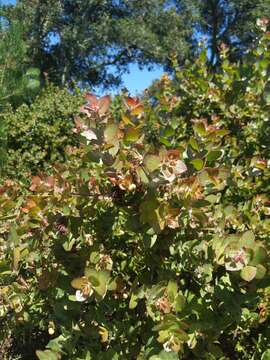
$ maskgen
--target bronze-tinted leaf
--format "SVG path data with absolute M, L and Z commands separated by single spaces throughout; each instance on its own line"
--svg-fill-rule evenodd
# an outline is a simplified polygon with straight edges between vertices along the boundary
M 79 277 L 81 278 L 76 278 L 71 281 L 71 286 L 76 289 L 78 290 L 82 290 L 85 286 L 87 286 L 89 282 L 87 278 L 85 277 Z
M 98 101 L 98 111 L 100 115 L 104 115 L 108 110 L 110 106 L 111 101 L 111 97 L 108 95 L 101 97 Z

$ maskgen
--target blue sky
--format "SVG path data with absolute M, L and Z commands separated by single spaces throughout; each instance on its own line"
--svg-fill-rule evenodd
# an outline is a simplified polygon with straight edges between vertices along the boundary
M 156 66 L 153 70 L 149 71 L 148 71 L 146 67 L 142 70 L 140 70 L 136 64 L 131 64 L 129 67 L 129 73 L 123 75 L 122 80 L 123 78 L 123 84 L 129 91 L 131 95 L 135 95 L 141 92 L 149 86 L 153 81 L 154 80 L 160 78 L 161 76 L 164 72 L 162 68 L 158 66 Z
M 136 94 L 141 92 L 150 85 L 153 81 L 154 80 L 160 78 L 163 72 L 162 68 L 157 66 L 152 70 L 148 71 L 146 67 L 142 70 L 140 70 L 136 64 L 131 64 L 129 68 L 130 72 L 124 75 L 123 78 L 123 85 L 129 90 L 131 95 L 136 95 Z M 15 0 L 0 0 L 0 4 L 13 4 L 17 1 Z

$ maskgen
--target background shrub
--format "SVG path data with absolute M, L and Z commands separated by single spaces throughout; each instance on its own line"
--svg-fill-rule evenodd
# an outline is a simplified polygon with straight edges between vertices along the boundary
M 31 105 L 23 104 L 14 111 L 11 110 L 5 117 L 8 137 L 7 142 L 8 158 L 4 173 L 6 177 L 19 178 L 29 176 L 30 172 L 34 174 L 42 170 L 48 170 L 53 163 L 65 161 L 66 155 L 65 146 L 77 144 L 76 135 L 71 131 L 74 126 L 74 119 L 82 101 L 80 97 L 70 92 L 66 89 L 62 89 L 52 86 L 47 86 L 35 100 Z

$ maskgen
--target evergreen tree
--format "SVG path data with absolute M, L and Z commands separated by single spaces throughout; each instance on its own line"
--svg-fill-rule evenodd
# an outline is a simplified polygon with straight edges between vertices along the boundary
M 26 58 L 27 50 L 26 45 L 22 38 L 22 33 L 20 25 L 17 23 L 9 23 L 5 17 L 1 16 L 1 11 L 0 13 L 0 85 L 0 162 L 2 166 L 5 160 L 6 148 L 6 128 L 4 118 L 6 112 L 11 110 L 10 105 L 14 108 L 30 98 L 35 94 L 39 87 L 39 70 L 33 68 L 27 69 L 26 64 Z
M 223 44 L 227 45 L 231 51 L 231 59 L 234 60 L 241 58 L 244 53 L 253 43 L 257 35 L 256 21 L 260 18 L 265 17 L 270 17 L 270 0 L 260 0 L 256 1 L 252 0 L 202 0 L 204 1 L 197 1 L 198 11 L 200 15 L 200 19 L 197 25 L 197 30 L 201 33 L 207 36 L 211 55 L 210 60 L 211 64 L 219 64 L 220 45 Z
M 170 55 L 174 53 L 181 54 L 181 59 L 185 58 L 190 51 L 191 45 L 193 18 L 194 14 L 189 5 L 184 4 L 179 12 L 175 11 L 174 1 L 160 0 L 118 0 L 18 0 L 16 6 L 7 9 L 11 17 L 19 20 L 25 26 L 25 37 L 29 46 L 28 51 L 29 58 L 33 60 L 33 65 L 40 68 L 42 72 L 48 73 L 51 80 L 59 84 L 75 81 L 92 85 L 101 85 L 106 86 L 119 84 L 122 73 L 128 69 L 128 64 L 135 62 L 142 66 L 146 65 L 150 66 L 154 63 L 170 64 Z
M 27 54 L 31 60 L 31 65 L 40 69 L 42 74 L 48 74 L 49 79 L 55 83 L 63 85 L 74 81 L 81 84 L 110 86 L 119 84 L 121 76 L 131 62 L 136 62 L 141 66 L 148 65 L 149 67 L 157 63 L 171 69 L 171 56 L 176 54 L 180 63 L 187 58 L 192 58 L 198 49 L 198 40 L 201 35 L 207 38 L 211 56 L 210 61 L 213 65 L 219 63 L 220 44 L 224 43 L 231 48 L 231 59 L 235 60 L 240 58 L 243 54 L 253 43 L 257 36 L 256 23 L 257 19 L 265 16 L 270 18 L 270 0 L 112 0 L 18 0 L 15 6 L 6 6 L 6 12 L 10 18 L 19 21 L 24 26 L 24 36 L 28 46 Z

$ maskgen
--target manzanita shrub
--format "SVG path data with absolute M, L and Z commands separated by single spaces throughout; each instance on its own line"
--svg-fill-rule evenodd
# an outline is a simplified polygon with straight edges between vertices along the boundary
M 241 64 L 230 64 L 226 59 L 226 48 L 221 70 L 214 74 L 208 70 L 203 53 L 196 64 L 177 71 L 174 80 L 164 76 L 144 102 L 130 97 L 117 98 L 112 103 L 108 95 L 100 99 L 86 93 L 86 102 L 76 120 L 75 132 L 81 135 L 81 147 L 69 147 L 67 161 L 55 167 L 51 176 L 45 173 L 34 176 L 28 191 L 10 180 L 1 186 L 1 263 L 1 303 L 0 308 L 2 341 L 6 348 L 5 358 L 52 360 L 65 359 L 88 360 L 92 359 L 163 360 L 186 359 L 270 359 L 270 329 L 269 325 L 270 299 L 269 254 L 270 209 L 269 188 L 269 56 L 268 47 L 270 35 L 265 33 L 257 49 Z

